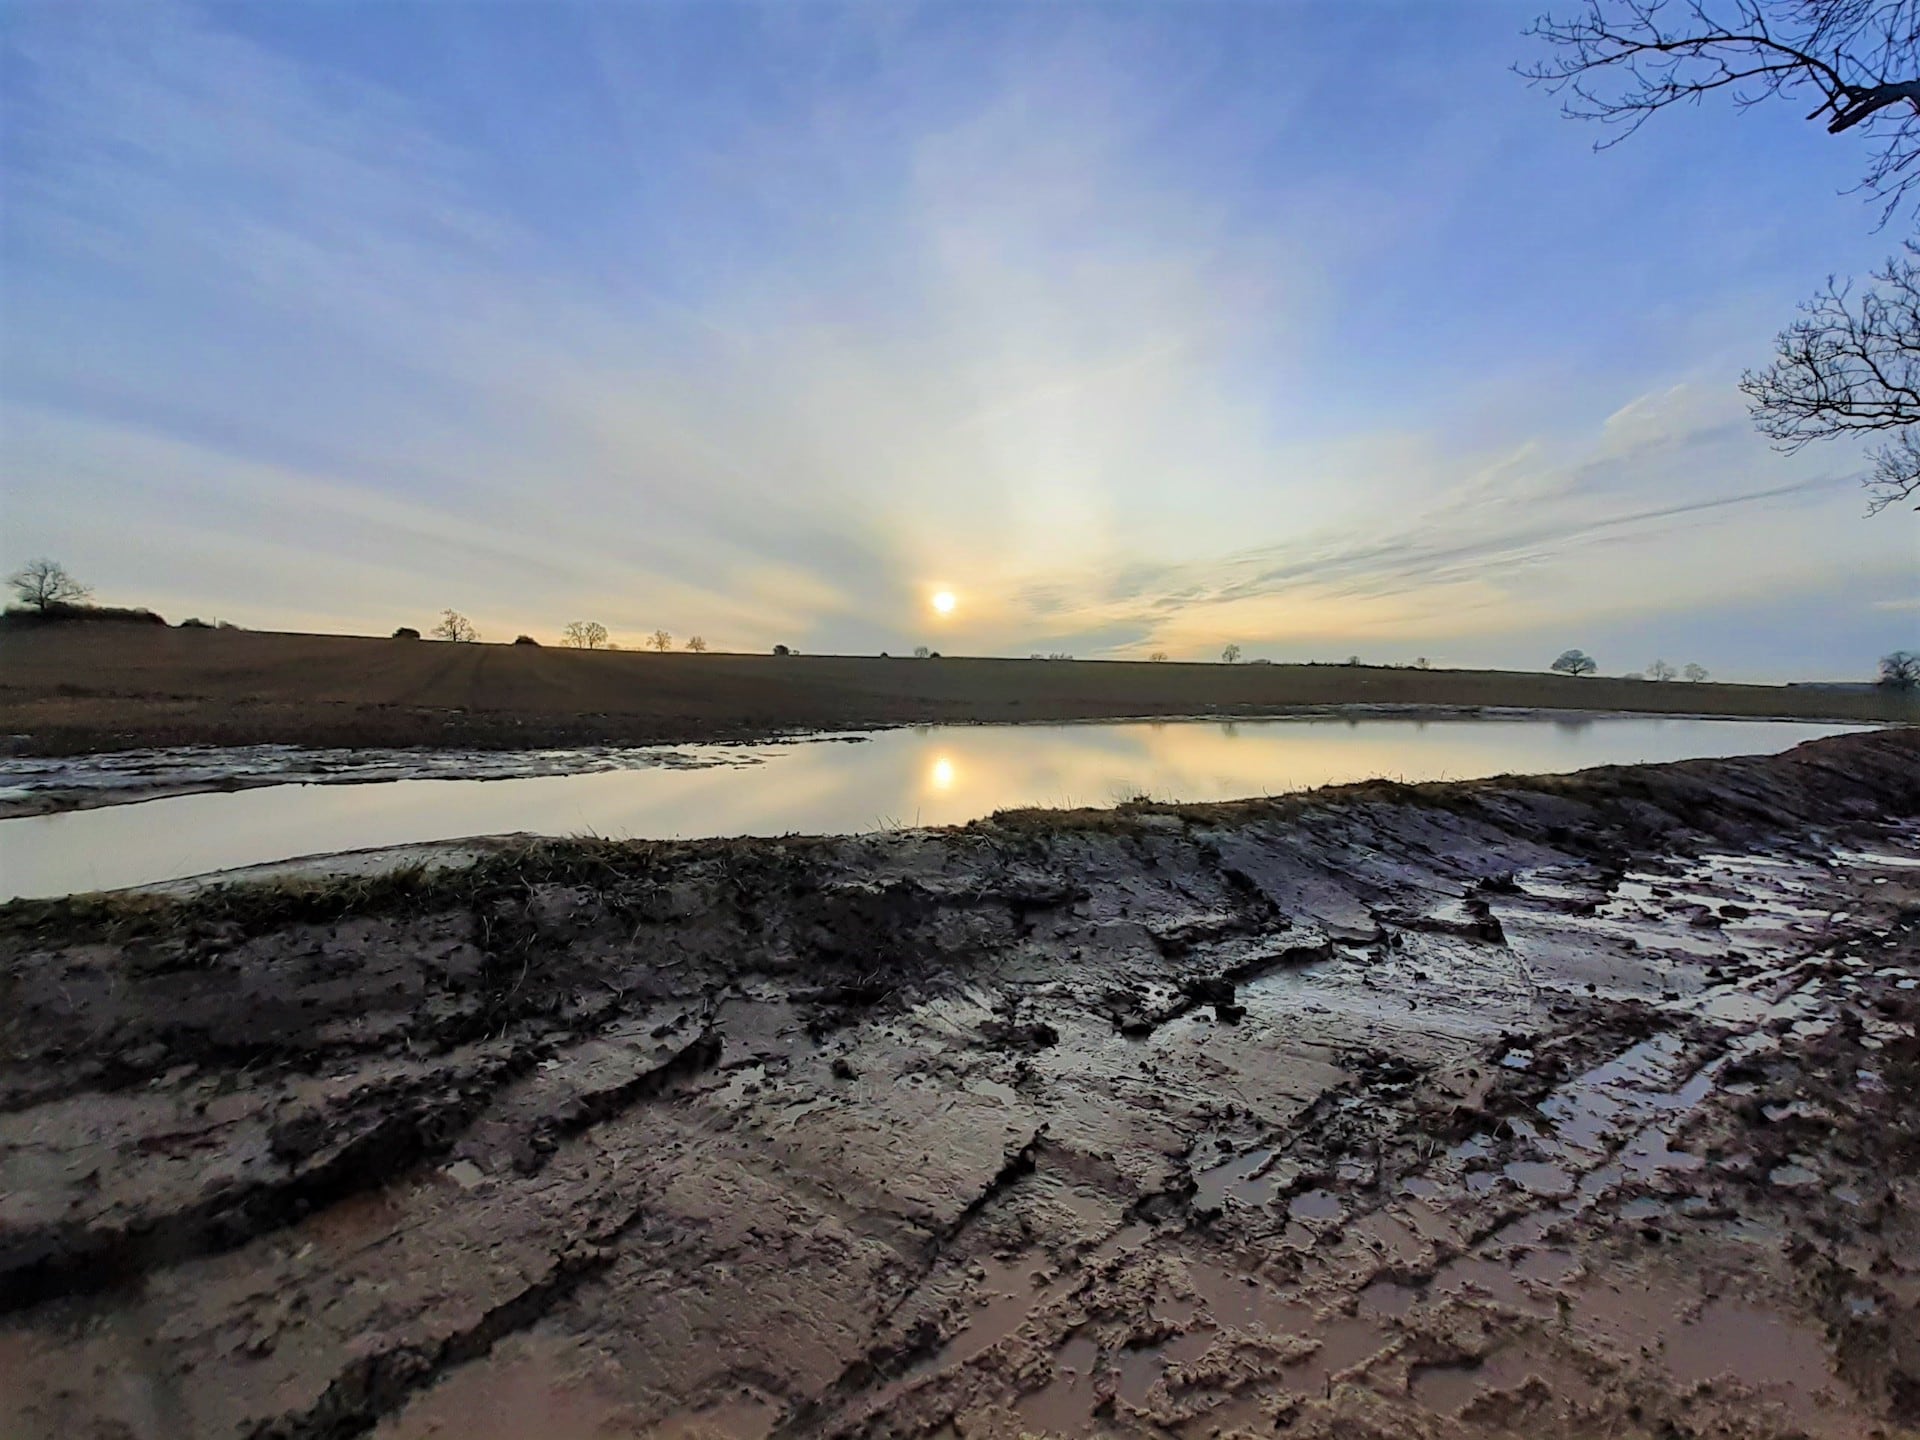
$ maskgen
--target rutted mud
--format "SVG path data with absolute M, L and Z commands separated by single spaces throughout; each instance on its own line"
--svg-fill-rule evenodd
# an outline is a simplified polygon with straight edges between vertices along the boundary
M 0 1434 L 11 1436 L 809 1436 L 813 1435 L 1902 1436 L 1920 1421 L 1920 731 L 1824 740 L 1781 756 L 1450 786 L 1368 786 L 1283 801 L 1050 816 L 848 840 L 533 848 L 408 881 L 0 910 Z

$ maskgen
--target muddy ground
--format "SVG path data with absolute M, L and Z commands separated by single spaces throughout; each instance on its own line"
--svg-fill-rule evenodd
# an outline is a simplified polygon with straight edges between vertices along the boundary
M 1912 697 L 1773 686 L 1667 683 L 1532 673 L 1299 664 L 1246 665 L 965 658 L 657 654 L 110 624 L 68 624 L 0 632 L 0 747 L 15 755 L 69 755 L 181 746 L 421 747 L 505 750 L 690 743 L 912 724 L 1293 713 L 1317 706 L 1501 707 L 1870 721 L 1920 718 Z
M 0 1433 L 10 1437 L 1054 1436 L 1906 1436 L 1920 1428 L 1920 731 L 1814 741 L 1785 755 L 1458 785 L 1371 786 L 1243 805 L 1007 816 L 961 830 L 824 841 L 533 847 L 456 872 L 144 900 L 14 904 L 0 917 Z
M 57 813 L 187 795 L 228 792 L 286 784 L 364 784 L 427 779 L 488 780 L 578 775 L 637 769 L 689 769 L 762 764 L 771 741 L 758 746 L 721 745 L 681 748 L 592 746 L 566 750 L 312 749 L 291 746 L 193 747 L 131 750 L 69 756 L 0 756 L 0 819 Z M 865 737 L 833 736 L 835 742 L 855 743 Z

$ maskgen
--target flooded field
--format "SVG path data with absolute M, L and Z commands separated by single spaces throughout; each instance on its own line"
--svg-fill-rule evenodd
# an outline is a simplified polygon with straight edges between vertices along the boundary
M 232 895 L 114 908 L 15 907 L 0 931 L 0 1356 L 13 1437 L 175 1437 L 792 1440 L 796 1437 L 1310 1437 L 1314 1440 L 1862 1439 L 1914 1434 L 1920 1407 L 1920 735 L 1890 732 L 1834 739 L 1784 756 L 1456 786 L 1418 800 L 1377 795 L 1119 817 L 1089 828 L 1025 816 L 973 830 L 651 847 L 540 845 L 406 891 Z
M 0 820 L 0 898 L 122 888 L 297 857 L 508 833 L 644 838 L 853 833 L 952 824 L 1022 807 L 1105 807 L 1133 798 L 1187 802 L 1252 797 L 1381 777 L 1414 782 L 1779 751 L 1806 740 L 1858 728 L 1827 723 L 1562 715 L 1522 718 L 1418 719 L 1386 716 L 920 728 L 756 745 L 534 752 L 308 751 L 278 747 L 160 751 L 0 762 L 0 800 L 16 817 Z

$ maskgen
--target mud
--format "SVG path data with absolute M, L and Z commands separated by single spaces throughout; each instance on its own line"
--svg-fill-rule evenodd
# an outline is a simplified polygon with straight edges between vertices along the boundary
M 958 830 L 817 841 L 529 847 L 411 881 L 0 907 L 0 1434 L 16 1437 L 671 1436 L 1909 1436 L 1920 1425 L 1920 732 L 1890 731 L 1815 742 L 1784 755 L 1457 785 L 1372 786 L 1238 805 L 1010 816 Z
M 762 763 L 763 757 L 747 746 L 715 745 L 678 748 L 597 746 L 564 749 L 512 751 L 360 748 L 318 749 L 279 745 L 186 747 L 128 750 L 60 757 L 10 756 L 0 761 L 0 820 L 184 795 L 235 791 L 282 784 L 363 784 L 402 780 L 492 780 L 590 774 L 623 769 L 693 769 Z M 823 736 L 819 739 L 852 740 L 860 737 Z

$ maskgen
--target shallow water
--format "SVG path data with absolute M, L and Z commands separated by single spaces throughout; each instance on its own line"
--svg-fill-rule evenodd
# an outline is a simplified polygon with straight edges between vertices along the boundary
M 41 896 L 141 885 L 303 856 L 502 833 L 658 838 L 853 832 L 961 823 L 1010 807 L 1110 806 L 1141 794 L 1160 801 L 1206 801 L 1264 795 L 1373 778 L 1421 781 L 1574 770 L 1596 765 L 1777 752 L 1800 742 L 1861 727 L 1788 722 L 1565 716 L 1548 719 L 1323 718 L 915 728 L 876 733 L 862 744 L 827 741 L 739 746 L 674 747 L 685 763 L 511 779 L 420 779 L 361 784 L 287 784 L 0 821 L 0 897 Z

